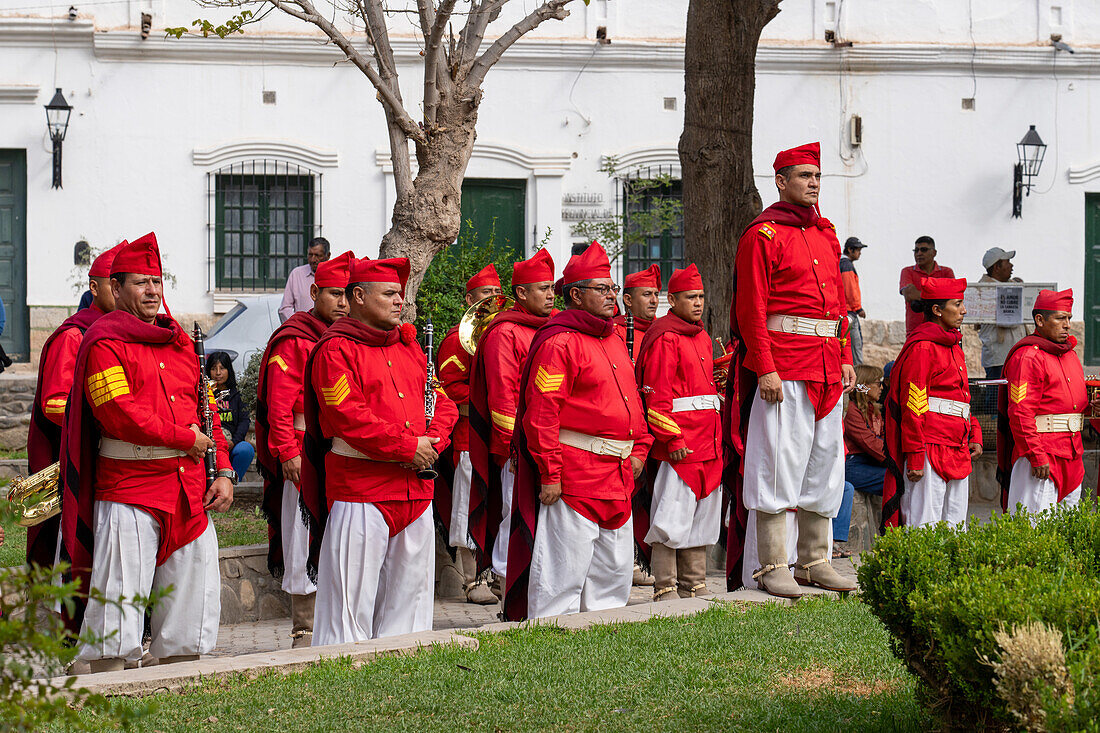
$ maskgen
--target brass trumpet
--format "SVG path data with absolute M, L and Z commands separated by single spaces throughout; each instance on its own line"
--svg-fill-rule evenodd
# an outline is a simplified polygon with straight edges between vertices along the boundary
M 458 336 L 460 344 L 468 354 L 473 355 L 483 332 L 498 314 L 511 308 L 515 302 L 511 297 L 503 295 L 491 295 L 480 300 L 469 307 L 463 315 L 458 326 Z
M 36 526 L 61 512 L 59 489 L 60 463 L 56 462 L 28 477 L 15 477 L 9 485 L 8 500 L 18 508 L 19 514 L 18 524 L 25 527 Z

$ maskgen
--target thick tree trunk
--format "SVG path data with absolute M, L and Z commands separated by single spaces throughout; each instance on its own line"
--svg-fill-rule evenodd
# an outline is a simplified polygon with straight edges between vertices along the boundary
M 725 338 L 729 331 L 729 313 L 732 295 L 734 257 L 739 236 L 751 220 L 762 210 L 761 199 L 753 180 L 752 155 L 753 108 L 755 87 L 755 57 L 762 28 L 779 13 L 779 0 L 691 0 L 688 11 L 685 56 L 685 127 L 678 146 L 682 169 L 685 254 L 687 261 L 696 263 L 702 273 L 708 300 L 703 320 L 710 334 Z

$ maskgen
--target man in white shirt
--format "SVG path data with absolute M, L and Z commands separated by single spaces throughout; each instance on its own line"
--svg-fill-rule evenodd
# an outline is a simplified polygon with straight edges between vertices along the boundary
M 1002 326 L 994 324 L 981 324 L 978 328 L 982 345 L 981 360 L 986 379 L 999 379 L 1007 356 L 1012 347 L 1022 338 L 1029 333 L 1024 325 Z M 1015 255 L 1016 251 L 1006 251 L 998 247 L 992 247 L 984 254 L 982 264 L 987 272 L 978 281 L 983 283 L 994 282 L 1023 282 L 1020 278 L 1012 278 L 1013 266 L 1011 260 Z
M 284 322 L 297 311 L 309 311 L 313 306 L 313 301 L 310 294 L 314 279 L 315 273 L 319 264 L 330 259 L 331 253 L 330 243 L 323 237 L 316 237 L 310 240 L 307 250 L 307 264 L 294 268 L 288 276 L 282 301 L 279 310 L 280 321 Z

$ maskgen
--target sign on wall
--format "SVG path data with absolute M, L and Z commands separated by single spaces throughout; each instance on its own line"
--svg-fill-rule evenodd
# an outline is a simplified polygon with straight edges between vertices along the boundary
M 1039 291 L 1044 289 L 1057 290 L 1057 283 L 1036 283 L 1014 282 L 1003 283 L 969 282 L 963 301 L 967 311 L 966 323 L 991 324 L 1008 326 L 1032 323 L 1031 312 Z

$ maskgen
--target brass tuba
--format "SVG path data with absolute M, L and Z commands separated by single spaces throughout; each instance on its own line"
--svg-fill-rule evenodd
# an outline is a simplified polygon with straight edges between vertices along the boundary
M 16 477 L 9 483 L 8 500 L 17 506 L 20 516 L 18 524 L 25 527 L 35 526 L 61 513 L 59 489 L 60 463 L 56 462 L 28 477 Z
M 500 313 L 511 308 L 515 302 L 511 297 L 503 295 L 492 295 L 484 298 L 475 303 L 468 308 L 459 322 L 458 331 L 459 342 L 468 354 L 473 355 L 483 332 L 492 320 Z

